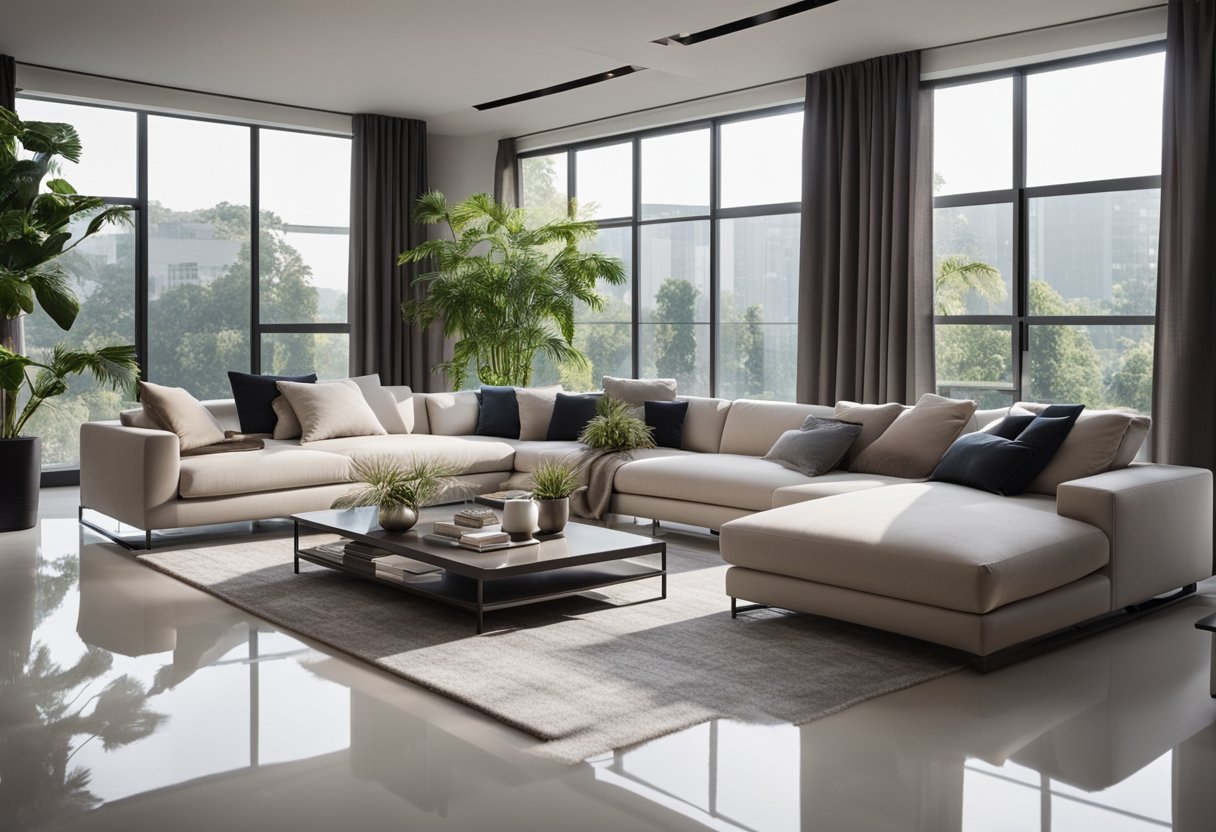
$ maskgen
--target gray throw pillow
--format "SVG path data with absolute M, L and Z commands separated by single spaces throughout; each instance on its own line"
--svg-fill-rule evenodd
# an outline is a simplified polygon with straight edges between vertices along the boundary
M 824 419 L 809 415 L 799 430 L 786 431 L 779 437 L 764 458 L 811 477 L 820 475 L 832 470 L 843 460 L 850 447 L 862 431 L 862 426 L 833 419 Z

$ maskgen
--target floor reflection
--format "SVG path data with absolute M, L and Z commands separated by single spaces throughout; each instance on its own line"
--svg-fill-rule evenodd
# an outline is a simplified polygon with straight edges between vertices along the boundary
M 254 817 L 305 830 L 341 827 L 430 829 L 913 830 L 1211 830 L 1216 810 L 1216 706 L 1208 694 L 1209 635 L 1192 629 L 1194 621 L 1216 608 L 1216 582 L 1209 582 L 1195 599 L 1134 624 L 986 676 L 965 672 L 879 698 L 802 727 L 716 721 L 575 766 L 559 766 L 530 752 L 535 741 L 456 703 L 296 638 L 150 568 L 78 528 L 72 520 L 47 519 L 38 531 L 0 538 L 0 829 L 9 832 L 40 829 L 247 828 Z

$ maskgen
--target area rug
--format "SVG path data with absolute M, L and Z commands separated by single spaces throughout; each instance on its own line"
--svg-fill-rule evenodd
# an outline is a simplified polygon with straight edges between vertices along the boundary
M 298 575 L 292 572 L 291 539 L 263 539 L 198 548 L 154 551 L 137 559 L 274 624 L 336 649 L 472 707 L 538 738 L 538 753 L 571 763 L 718 718 L 765 723 L 806 723 L 880 695 L 946 675 L 962 665 L 916 641 L 806 615 L 757 610 L 732 620 L 724 587 L 725 565 L 717 554 L 668 540 L 668 599 L 644 603 L 658 594 L 657 579 L 622 585 L 582 596 L 487 614 L 487 633 L 475 636 L 473 614 L 304 562 Z M 307 538 L 309 544 L 332 538 Z

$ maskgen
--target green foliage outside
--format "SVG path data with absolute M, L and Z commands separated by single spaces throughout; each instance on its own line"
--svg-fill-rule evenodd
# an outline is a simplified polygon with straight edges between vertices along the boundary
M 699 292 L 690 281 L 669 278 L 661 284 L 656 295 L 655 319 L 660 322 L 655 327 L 656 372 L 660 377 L 677 379 L 677 386 L 693 387 L 697 364 L 697 341 L 694 326 L 690 322 L 696 320 L 695 304 Z

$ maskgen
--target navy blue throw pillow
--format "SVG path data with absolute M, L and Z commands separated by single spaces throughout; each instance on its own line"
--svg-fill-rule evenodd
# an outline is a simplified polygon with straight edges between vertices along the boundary
M 1012 495 L 1022 493 L 1036 476 L 1045 468 L 1062 445 L 1084 408 L 1081 404 L 1071 405 L 1052 405 L 1046 408 L 1017 436 L 1017 441 L 1032 447 L 1038 452 L 1035 458 L 1012 476 L 1005 484 L 1004 493 Z
M 297 376 L 269 375 L 259 375 L 233 371 L 229 371 L 228 375 L 242 432 L 247 434 L 266 433 L 273 433 L 278 420 L 272 408 L 272 403 L 280 394 L 276 384 L 277 380 L 304 383 L 315 383 L 318 377 L 315 373 Z
M 575 394 L 557 393 L 553 412 L 546 436 L 546 441 L 576 441 L 586 426 L 596 414 L 596 409 L 600 394 Z
M 647 426 L 651 428 L 656 445 L 660 447 L 682 448 L 682 429 L 688 407 L 688 401 L 644 401 L 644 420 Z
M 1011 440 L 1016 438 L 1035 418 L 1035 414 L 1010 414 L 1001 419 L 990 434 Z
M 1005 484 L 1021 469 L 1036 458 L 1040 452 L 1035 448 L 1019 441 L 981 432 L 974 432 L 965 435 L 956 440 L 946 452 L 931 476 L 931 480 L 953 483 L 993 493 L 1006 494 Z
M 506 438 L 519 438 L 520 428 L 518 404 L 514 386 L 482 386 L 477 394 L 480 405 L 478 422 L 476 430 L 476 435 Z

